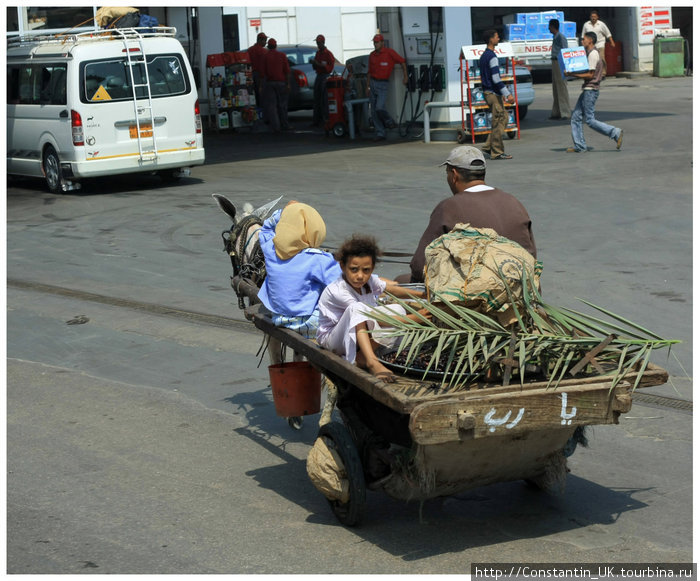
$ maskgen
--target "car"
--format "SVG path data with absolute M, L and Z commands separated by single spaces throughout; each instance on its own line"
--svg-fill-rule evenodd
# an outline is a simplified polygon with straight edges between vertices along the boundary
M 527 114 L 528 106 L 534 102 L 535 94 L 531 72 L 528 68 L 521 66 L 515 66 L 517 91 L 518 109 L 519 119 L 523 120 Z
M 309 60 L 313 58 L 318 50 L 316 46 L 298 44 L 294 45 L 287 45 L 277 44 L 277 50 L 286 54 L 290 65 L 292 75 L 288 109 L 290 111 L 313 109 L 314 100 L 313 91 L 316 74 Z M 336 62 L 333 73 L 341 75 L 345 72 L 345 66 Z
M 534 102 L 535 94 L 531 72 L 527 67 L 515 65 L 515 77 L 517 88 L 518 116 L 521 121 L 525 118 L 529 106 Z M 470 71 L 470 77 L 475 78 L 479 78 L 479 69 L 473 66 Z M 513 82 L 505 82 L 512 94 L 513 92 Z M 500 72 L 503 77 L 508 74 L 502 65 Z

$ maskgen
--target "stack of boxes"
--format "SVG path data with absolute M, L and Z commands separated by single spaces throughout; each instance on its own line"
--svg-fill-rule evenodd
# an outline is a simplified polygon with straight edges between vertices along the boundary
M 526 41 L 535 40 L 551 40 L 552 36 L 548 27 L 549 20 L 555 18 L 559 20 L 560 24 L 560 30 L 566 38 L 576 38 L 576 22 L 565 21 L 563 11 L 551 11 L 529 13 L 517 13 L 508 15 L 503 17 L 504 27 L 504 39 L 509 41 L 514 40 Z

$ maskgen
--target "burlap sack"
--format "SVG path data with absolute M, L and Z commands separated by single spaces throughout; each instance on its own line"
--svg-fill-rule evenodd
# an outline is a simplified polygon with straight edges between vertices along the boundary
M 349 481 L 345 475 L 344 463 L 336 451 L 329 448 L 324 438 L 319 436 L 316 440 L 307 457 L 307 473 L 314 486 L 330 500 L 336 500 L 346 504 L 349 500 Z
M 462 303 L 480 312 L 495 316 L 502 325 L 507 326 L 517 321 L 506 287 L 510 290 L 517 309 L 522 312 L 523 300 L 522 280 L 524 267 L 529 278 L 538 287 L 542 264 L 518 244 L 497 234 L 492 228 L 474 228 L 467 224 L 460 223 L 455 225 L 452 231 L 433 241 L 426 249 L 426 264 L 425 281 L 430 293 L 439 293 L 445 301 Z
M 107 28 L 116 20 L 118 20 L 117 27 L 118 29 L 120 22 L 126 23 L 128 21 L 124 18 L 129 14 L 138 13 L 137 9 L 133 7 L 123 6 L 102 6 L 97 11 L 95 15 L 95 20 L 100 27 Z M 134 26 L 134 24 L 129 23 L 128 27 Z

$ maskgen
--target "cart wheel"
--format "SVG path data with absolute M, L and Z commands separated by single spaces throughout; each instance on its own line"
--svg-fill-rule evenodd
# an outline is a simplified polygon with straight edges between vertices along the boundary
M 345 125 L 342 123 L 336 123 L 333 128 L 333 133 L 336 137 L 340 138 L 345 136 L 346 132 Z
M 325 437 L 327 445 L 337 451 L 344 465 L 346 476 L 349 481 L 350 496 L 347 503 L 341 503 L 336 500 L 328 500 L 332 510 L 340 522 L 347 526 L 353 526 L 359 523 L 363 515 L 366 501 L 366 488 L 360 456 L 349 432 L 345 426 L 337 422 L 329 422 L 321 427 L 319 431 L 319 437 Z
M 517 133 L 517 130 L 507 131 L 507 135 L 509 139 L 513 139 L 516 137 Z
M 462 131 L 458 131 L 457 134 L 457 142 L 460 144 L 462 144 L 466 142 L 466 134 Z
M 292 428 L 296 430 L 300 430 L 302 428 L 303 424 L 303 417 L 290 417 L 288 418 L 287 419 L 288 425 Z

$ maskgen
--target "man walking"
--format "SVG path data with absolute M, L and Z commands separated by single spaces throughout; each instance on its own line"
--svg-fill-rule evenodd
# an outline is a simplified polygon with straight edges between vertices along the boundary
M 288 122 L 288 96 L 290 88 L 290 68 L 286 54 L 276 50 L 277 44 L 275 38 L 269 38 L 267 45 L 267 51 L 264 62 L 264 92 L 265 114 L 273 131 L 278 133 L 281 129 L 286 130 L 291 129 Z
M 592 10 L 590 14 L 590 20 L 583 25 L 582 32 L 582 43 L 586 33 L 589 32 L 594 32 L 597 38 L 595 47 L 599 52 L 604 65 L 606 67 L 605 47 L 606 43 L 606 39 L 610 41 L 611 46 L 615 48 L 615 43 L 610 31 L 606 24 L 599 19 L 599 14 L 597 10 Z M 603 73 L 605 74 L 605 67 Z
M 376 133 L 374 141 L 386 140 L 386 128 L 393 129 L 396 125 L 386 109 L 386 102 L 390 77 L 395 65 L 401 64 L 403 72 L 403 84 L 407 85 L 408 79 L 406 60 L 392 49 L 384 46 L 384 37 L 380 34 L 376 34 L 373 38 L 374 50 L 370 53 L 366 88 L 370 101 L 373 121 Z
M 484 33 L 484 39 L 488 47 L 480 57 L 479 64 L 481 83 L 485 99 L 490 108 L 492 119 L 491 131 L 483 148 L 483 152 L 492 159 L 499 160 L 513 159 L 511 155 L 507 155 L 504 151 L 503 138 L 507 124 L 508 116 L 504 105 L 504 101 L 510 104 L 514 103 L 514 99 L 500 77 L 500 72 L 498 58 L 494 51 L 500 40 L 497 30 L 489 30 Z
M 326 48 L 325 43 L 325 37 L 320 34 L 315 39 L 318 50 L 315 55 L 310 61 L 316 74 L 314 85 L 314 93 L 313 126 L 323 126 L 328 116 L 328 103 L 326 87 L 326 82 L 329 75 L 333 70 L 335 59 L 331 51 Z
M 596 43 L 596 34 L 592 32 L 586 32 L 583 39 L 583 45 L 587 52 L 589 71 L 584 73 L 567 73 L 567 75 L 583 79 L 583 87 L 571 117 L 571 128 L 574 147 L 568 147 L 567 152 L 586 152 L 587 148 L 583 133 L 582 123 L 584 119 L 589 127 L 615 141 L 618 151 L 622 145 L 623 133 L 622 129 L 609 125 L 595 119 L 595 104 L 599 95 L 600 84 L 604 73 L 604 66 L 598 51 L 595 47 Z
M 422 236 L 411 262 L 411 282 L 424 282 L 425 249 L 434 240 L 440 236 L 451 231 L 457 223 L 467 223 L 476 228 L 491 228 L 501 235 L 519 244 L 536 258 L 536 248 L 532 228 L 532 222 L 524 206 L 513 195 L 485 184 L 486 168 L 484 156 L 479 149 L 469 146 L 458 146 L 451 151 L 448 158 L 441 166 L 445 166 L 447 183 L 453 195 L 449 198 L 443 200 L 436 206 L 431 214 L 428 226 Z M 401 274 L 401 283 L 406 276 Z
M 549 31 L 553 36 L 551 53 L 552 71 L 552 82 L 553 104 L 551 114 L 549 119 L 568 119 L 571 115 L 571 110 L 567 82 L 563 75 L 558 61 L 561 50 L 568 47 L 568 41 L 564 35 L 560 32 L 560 23 L 558 19 L 551 19 L 549 22 Z

